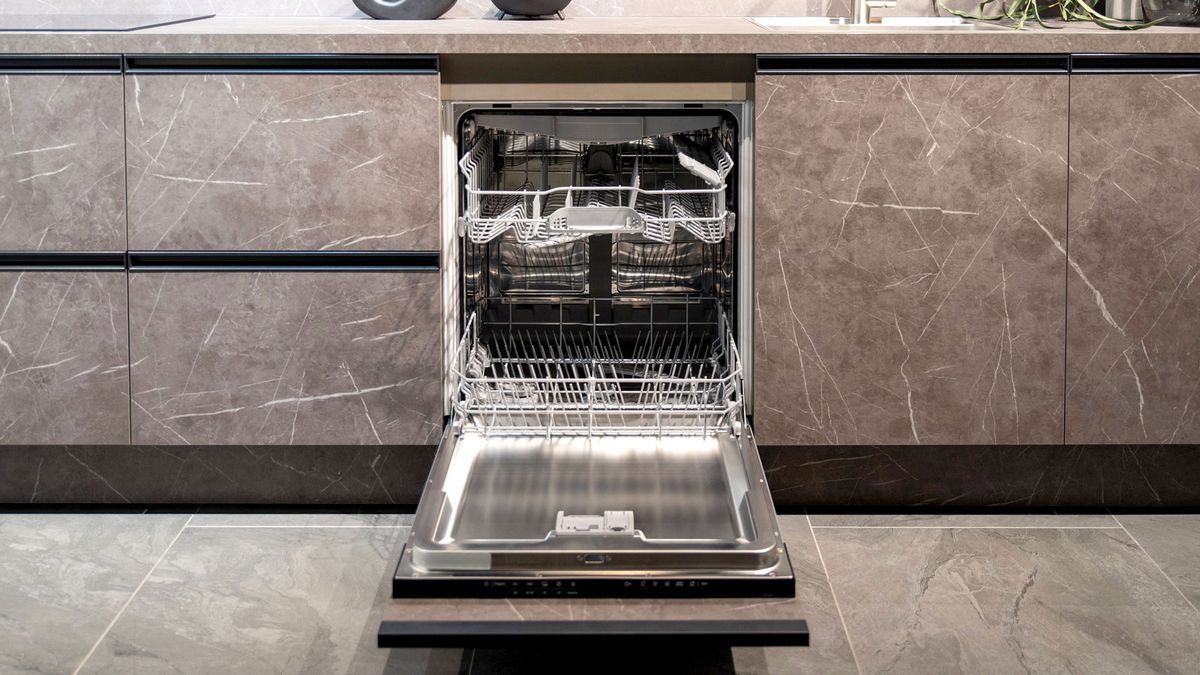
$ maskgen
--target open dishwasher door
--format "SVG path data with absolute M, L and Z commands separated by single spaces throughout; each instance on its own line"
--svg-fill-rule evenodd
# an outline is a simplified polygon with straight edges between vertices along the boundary
M 568 324 L 480 332 L 473 315 L 450 369 L 455 391 L 454 409 L 393 583 L 395 597 L 792 597 L 794 582 L 753 436 L 742 415 L 742 372 L 736 344 L 719 305 L 701 300 L 683 303 L 671 297 L 670 311 L 643 300 L 617 328 L 572 333 Z M 654 332 L 635 329 L 637 313 L 659 320 Z M 591 300 L 580 316 L 595 315 Z
M 447 288 L 453 289 L 456 332 L 447 338 L 448 425 L 394 579 L 393 597 L 794 597 L 794 580 L 747 415 L 746 372 L 736 341 L 750 336 L 750 227 L 736 212 L 749 207 L 747 112 L 742 104 L 577 105 L 451 105 L 458 201 L 453 226 L 447 228 Z
M 633 436 L 489 437 L 449 429 L 441 449 L 393 583 L 393 597 L 793 597 L 795 584 L 750 432 L 737 436 Z

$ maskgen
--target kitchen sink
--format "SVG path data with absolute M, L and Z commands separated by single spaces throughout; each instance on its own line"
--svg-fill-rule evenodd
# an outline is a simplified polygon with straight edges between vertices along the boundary
M 793 32 L 816 31 L 845 31 L 849 32 L 864 31 L 872 32 L 915 31 L 950 31 L 1011 30 L 1006 26 L 969 21 L 956 17 L 884 17 L 877 23 L 855 23 L 845 17 L 803 17 L 779 16 L 777 17 L 749 17 L 750 21 L 764 28 L 775 31 Z

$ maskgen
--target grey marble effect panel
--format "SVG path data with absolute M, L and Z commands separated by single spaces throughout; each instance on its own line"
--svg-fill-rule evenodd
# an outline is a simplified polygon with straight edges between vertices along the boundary
M 1064 345 L 1067 113 L 1067 76 L 955 76 L 764 76 L 757 80 L 755 308 L 755 422 L 760 444 L 1061 443 Z
M 135 273 L 130 275 L 132 343 L 133 435 L 134 443 L 291 445 L 418 444 L 436 443 L 442 430 L 442 400 L 440 276 L 433 273 Z
M 0 250 L 125 250 L 125 189 L 121 77 L 96 75 L 9 75 L 0 75 Z
M 13 272 L 0 272 L 0 444 L 78 443 L 83 444 L 120 444 L 129 442 L 129 385 L 126 275 L 122 272 Z
M 1172 582 L 1194 607 L 1200 608 L 1200 568 L 1196 565 L 1200 557 L 1200 514 L 1118 514 L 1117 519 L 1146 551 Z
M 275 527 L 294 528 L 411 528 L 415 515 L 409 513 L 371 513 L 356 511 L 253 513 L 239 511 L 209 510 L 196 513 L 188 527 L 199 528 L 213 527 L 246 528 Z
M 250 673 L 385 673 L 390 652 L 374 647 L 379 619 L 390 586 L 387 573 L 394 563 L 407 534 L 404 528 L 262 528 L 187 528 L 82 669 L 83 673 L 159 673 L 166 671 Z
M 571 21 L 505 21 L 462 19 L 421 22 L 387 22 L 337 18 L 244 18 L 230 17 L 128 33 L 10 33 L 0 34 L 0 53 L 396 53 L 443 54 L 742 54 L 779 53 L 965 53 L 1200 52 L 1200 34 L 1190 28 L 1157 26 L 1143 31 L 1111 31 L 1075 23 L 1020 31 L 968 31 L 906 30 L 897 32 L 816 30 L 797 32 L 772 32 L 739 17 L 676 17 L 670 22 L 644 17 L 578 18 Z
M 68 13 L 215 13 L 221 16 L 277 16 L 286 17 L 309 16 L 328 16 L 339 17 L 360 16 L 351 0 L 256 0 L 252 3 L 241 0 L 123 0 L 120 4 L 108 0 L 54 0 L 53 11 Z M 832 0 L 574 0 L 564 14 L 569 17 L 590 16 L 731 16 L 819 14 L 846 3 Z M 460 0 L 446 16 L 455 18 L 468 17 L 493 17 L 497 8 L 488 0 Z M 51 9 L 44 0 L 6 0 L 0 14 L 44 14 Z
M 0 642 L 0 671 L 7 673 L 71 673 L 78 665 L 187 520 L 187 515 L 153 514 L 6 514 L 0 515 L 0 610 L 3 638 Z
M 941 672 L 986 673 L 1043 672 L 1137 673 L 1193 673 L 1200 669 L 1200 614 L 1178 593 L 1123 530 L 1007 530 L 821 529 L 816 533 L 863 672 L 918 673 Z
M 1043 29 L 987 31 L 903 30 L 897 32 L 825 30 L 785 32 L 766 30 L 742 17 L 675 17 L 667 22 L 658 17 L 577 17 L 570 21 L 507 21 L 460 19 L 418 22 L 396 21 L 390 22 L 340 18 L 226 17 L 128 33 L 0 33 L 0 53 L 394 53 L 445 54 L 744 54 L 777 53 L 1064 53 L 1101 52 L 1200 53 L 1200 33 L 1191 28 L 1158 26 L 1142 31 L 1112 31 L 1089 25 L 1054 23 Z
M 701 16 L 720 17 L 765 16 L 781 15 L 786 16 L 848 16 L 850 6 L 848 0 L 573 0 L 564 12 L 566 18 L 585 17 L 687 17 Z M 495 6 L 488 0 L 459 0 L 458 4 L 448 13 L 446 17 L 488 17 L 496 15 Z
M 1200 75 L 1144 75 L 1080 76 L 1072 79 L 1070 240 L 1071 272 L 1069 276 L 1067 438 L 1072 443 L 1200 443 L 1200 293 L 1200 235 L 1193 196 L 1200 193 L 1200 128 L 1196 125 L 1200 96 Z
M 363 446 L 311 445 L 249 446 L 60 446 L 40 445 L 0 447 L 0 504 L 202 504 L 327 505 L 374 504 L 415 506 L 419 501 L 437 446 Z
M 1089 528 L 1120 529 L 1121 525 L 1110 514 L 979 513 L 944 514 L 936 513 L 915 513 L 893 514 L 810 514 L 812 525 L 816 528 L 1017 528 Z
M 430 250 L 439 249 L 439 109 L 437 76 L 383 75 L 188 75 L 133 75 L 128 80 L 126 108 L 129 158 L 130 249 L 344 250 L 349 249 Z
M 779 447 L 759 446 L 774 502 L 781 507 L 821 507 L 894 508 L 898 506 L 1013 509 L 1028 508 L 1161 507 L 1200 508 L 1200 446 L 1042 446 L 907 446 L 884 447 L 806 446 Z

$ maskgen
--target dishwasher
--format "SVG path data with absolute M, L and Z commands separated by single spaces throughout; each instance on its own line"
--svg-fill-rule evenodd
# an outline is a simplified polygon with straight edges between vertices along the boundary
M 751 344 L 751 258 L 750 203 L 749 102 L 644 104 L 445 103 L 445 162 L 455 170 L 447 194 L 444 252 L 446 428 L 393 581 L 393 597 L 794 597 L 794 579 L 750 425 L 750 365 L 738 346 Z

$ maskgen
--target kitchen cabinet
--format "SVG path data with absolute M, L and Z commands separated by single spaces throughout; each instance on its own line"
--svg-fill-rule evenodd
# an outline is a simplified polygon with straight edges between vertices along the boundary
M 276 445 L 436 444 L 443 425 L 440 277 L 437 272 L 221 271 L 130 272 L 133 443 L 137 444 Z
M 1068 443 L 1198 443 L 1200 437 L 1200 289 L 1200 234 L 1194 196 L 1200 193 L 1200 58 L 1184 56 L 1122 56 L 1077 58 L 1071 85 L 1070 251 L 1066 423 Z
M 128 353 L 126 279 L 125 271 L 12 271 L 0 271 L 0 445 L 57 444 L 124 444 L 129 442 Z
M 200 57 L 182 58 L 130 57 L 126 98 L 129 169 L 130 248 L 142 250 L 349 250 L 353 249 L 430 250 L 439 249 L 439 97 L 436 59 L 429 57 Z
M 125 186 L 122 105 L 123 89 L 119 57 L 81 57 L 41 58 L 9 56 L 0 59 L 0 250 L 116 251 L 125 249 Z
M 756 85 L 756 123 L 754 421 L 761 444 L 973 444 L 1062 443 L 1063 417 L 1068 85 L 1064 59 L 1030 57 L 824 57 L 761 58 Z

